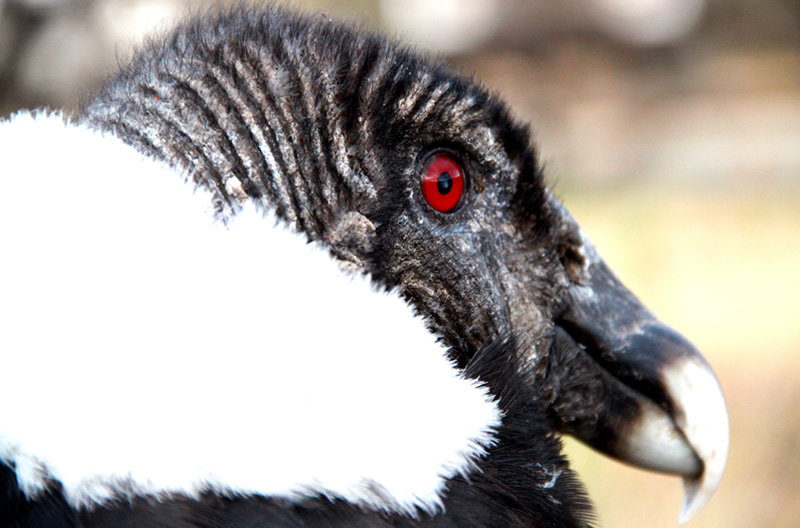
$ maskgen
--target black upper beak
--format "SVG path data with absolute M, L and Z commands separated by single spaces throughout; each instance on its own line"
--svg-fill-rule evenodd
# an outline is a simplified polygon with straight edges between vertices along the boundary
M 685 523 L 700 511 L 718 487 L 727 459 L 729 436 L 728 418 L 723 395 L 715 375 L 703 357 L 685 338 L 659 321 L 614 275 L 566 211 L 559 205 L 566 221 L 571 223 L 581 239 L 581 252 L 584 260 L 583 279 L 568 286 L 557 325 L 553 344 L 556 360 L 582 363 L 582 367 L 571 366 L 562 371 L 591 371 L 593 375 L 561 382 L 554 411 L 563 430 L 601 451 L 637 466 L 683 476 L 686 494 L 680 521 Z M 584 399 L 588 392 L 597 404 L 588 412 L 578 412 L 570 402 L 575 400 L 576 390 Z

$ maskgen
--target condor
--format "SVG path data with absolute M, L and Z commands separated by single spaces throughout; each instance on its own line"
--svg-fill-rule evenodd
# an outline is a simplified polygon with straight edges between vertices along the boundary
M 468 78 L 373 35 L 317 17 L 248 9 L 192 20 L 144 48 L 71 119 L 54 112 L 20 113 L 0 124 L 0 243 L 3 249 L 0 279 L 0 356 L 4 375 L 0 390 L 0 513 L 4 526 L 148 527 L 326 526 L 588 527 L 592 517 L 588 498 L 561 452 L 558 434 L 571 434 L 600 451 L 639 466 L 682 476 L 687 489 L 682 519 L 687 521 L 706 504 L 721 479 L 729 446 L 725 402 L 711 368 L 689 342 L 656 319 L 616 278 L 570 215 L 546 189 L 527 127 L 514 121 L 504 103 Z

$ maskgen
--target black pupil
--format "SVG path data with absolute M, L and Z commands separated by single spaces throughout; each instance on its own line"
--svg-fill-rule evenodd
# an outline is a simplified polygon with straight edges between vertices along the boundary
M 448 172 L 442 172 L 439 176 L 437 182 L 437 189 L 440 194 L 445 195 L 451 191 L 453 187 L 453 180 L 451 174 Z

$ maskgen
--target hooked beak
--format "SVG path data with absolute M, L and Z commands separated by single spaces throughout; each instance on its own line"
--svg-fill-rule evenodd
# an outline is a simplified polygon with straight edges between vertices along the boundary
M 563 380 L 568 374 L 558 374 L 562 379 L 553 412 L 560 423 L 561 429 L 602 452 L 639 467 L 683 476 L 685 495 L 680 522 L 688 522 L 707 504 L 720 482 L 727 459 L 729 440 L 729 425 L 725 401 L 717 379 L 707 362 L 685 338 L 656 319 L 614 275 L 565 209 L 559 205 L 564 218 L 580 235 L 584 266 L 581 281 L 569 284 L 561 314 L 556 321 L 553 349 L 558 362 L 567 358 L 582 365 L 569 367 L 571 377 L 576 371 L 592 373 L 586 382 Z M 591 392 L 595 403 L 590 412 L 578 411 L 576 402 Z

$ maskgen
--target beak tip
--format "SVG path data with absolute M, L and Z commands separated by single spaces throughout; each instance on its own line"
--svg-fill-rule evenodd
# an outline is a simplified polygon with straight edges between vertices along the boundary
M 704 505 L 697 502 L 698 497 L 697 493 L 699 487 L 694 479 L 685 478 L 683 481 L 684 485 L 684 498 L 679 518 L 679 524 L 684 525 L 693 519 L 697 515 Z
M 683 525 L 686 524 L 698 515 L 707 504 L 716 489 L 716 484 L 710 488 L 704 485 L 702 476 L 699 478 L 689 478 L 687 477 L 683 479 L 684 489 L 684 498 L 679 518 L 679 524 Z
M 676 421 L 692 448 L 703 463 L 703 471 L 695 476 L 684 475 L 684 501 L 679 520 L 680 524 L 685 524 L 695 517 L 707 504 L 719 486 L 726 466 L 729 447 L 729 421 L 723 393 L 718 381 L 709 367 L 697 356 L 678 363 L 677 368 L 668 373 L 665 380 L 681 411 Z M 690 406 L 685 404 L 690 400 L 695 403 Z
M 683 477 L 684 491 L 684 499 L 679 519 L 679 523 L 683 525 L 689 522 L 701 512 L 709 502 L 719 486 L 724 470 L 726 463 L 726 456 L 708 459 L 704 460 L 705 467 L 703 472 L 697 477 Z

